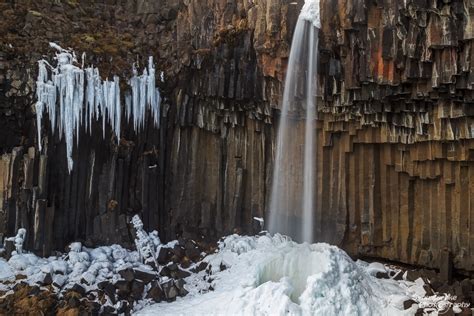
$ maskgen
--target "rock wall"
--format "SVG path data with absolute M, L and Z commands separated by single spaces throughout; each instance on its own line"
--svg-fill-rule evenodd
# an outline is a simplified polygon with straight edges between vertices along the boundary
M 1 101 L 0 148 L 3 154 L 0 166 L 0 234 L 11 236 L 18 227 L 29 228 L 29 248 L 47 253 L 52 249 L 65 247 L 70 240 L 82 240 L 88 243 L 131 243 L 127 219 L 137 212 L 141 214 L 148 229 L 158 229 L 165 240 L 184 234 L 217 237 L 234 231 L 253 232 L 261 227 L 251 218 L 264 216 L 266 189 L 273 151 L 272 107 L 277 106 L 293 26 L 301 5 L 263 1 L 259 3 L 203 1 L 12 1 L 2 3 L 2 48 L 0 56 Z M 81 131 L 79 146 L 74 150 L 75 167 L 70 176 L 66 168 L 64 145 L 45 123 L 43 130 L 45 149 L 38 153 L 34 117 L 34 86 L 37 70 L 36 60 L 54 53 L 47 47 L 50 40 L 86 53 L 86 63 L 97 64 L 103 77 L 119 74 L 126 89 L 123 78 L 130 75 L 132 62 L 144 65 L 148 55 L 155 56 L 158 71 L 164 70 L 165 82 L 159 84 L 165 98 L 162 112 L 161 129 L 145 128 L 144 132 L 135 134 L 127 123 L 122 126 L 124 134 L 118 145 L 109 132 L 104 140 L 100 138 L 100 126 L 93 126 L 92 136 Z
M 3 154 L 0 166 L 0 234 L 9 235 L 19 226 L 29 227 L 29 248 L 46 253 L 77 238 L 92 243 L 130 242 L 127 220 L 134 213 L 140 212 L 148 228 L 158 229 L 163 237 L 169 239 L 181 234 L 216 236 L 235 231 L 251 233 L 260 229 L 253 216 L 264 216 L 273 160 L 275 123 L 278 116 L 279 99 L 293 30 L 303 1 L 276 0 L 230 1 L 204 0 L 147 0 L 57 1 L 13 1 L 1 3 L 0 42 L 0 149 Z M 316 230 L 318 238 L 344 246 L 351 254 L 374 256 L 410 263 L 438 267 L 447 251 L 454 254 L 456 268 L 474 271 L 474 168 L 471 151 L 474 147 L 471 110 L 473 104 L 474 62 L 473 26 L 474 4 L 472 0 L 456 1 L 322 0 L 318 97 L 319 111 L 317 162 L 318 168 Z M 33 110 L 36 60 L 52 53 L 46 45 L 50 40 L 88 54 L 87 61 L 99 65 L 102 75 L 129 75 L 132 63 L 138 59 L 142 65 L 148 55 L 153 55 L 166 80 L 159 86 L 166 97 L 160 130 L 149 128 L 137 135 L 124 125 L 125 133 L 118 146 L 110 133 L 105 140 L 82 133 L 80 146 L 74 151 L 75 167 L 71 176 L 67 174 L 64 144 L 44 126 L 46 149 L 38 153 Z M 295 142 L 304 142 L 304 131 L 295 124 Z
M 472 153 L 473 146 L 474 64 L 473 1 L 323 1 L 323 21 L 321 45 L 320 134 L 321 147 L 318 161 L 322 171 L 320 186 L 321 231 L 329 240 L 349 245 L 350 252 L 436 267 L 443 265 L 444 251 L 452 252 L 456 268 L 472 271 L 474 267 L 474 167 Z M 338 220 L 327 219 L 328 212 L 336 212 Z

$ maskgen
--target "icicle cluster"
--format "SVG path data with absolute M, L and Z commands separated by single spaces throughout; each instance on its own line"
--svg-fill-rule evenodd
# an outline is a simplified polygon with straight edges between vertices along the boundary
M 73 65 L 78 61 L 73 51 L 67 50 L 54 43 L 50 43 L 51 47 L 57 50 L 56 57 L 57 64 L 54 68 L 44 60 L 39 60 L 39 70 L 37 82 L 37 96 L 36 109 L 39 149 L 42 150 L 41 137 L 41 125 L 45 108 L 48 112 L 52 130 L 59 129 L 59 138 L 65 137 L 67 152 L 68 169 L 70 173 L 73 167 L 72 153 L 74 140 L 79 141 L 80 127 L 84 124 L 87 132 L 92 133 L 92 121 L 102 119 L 103 136 L 105 139 L 106 123 L 110 124 L 118 142 L 121 136 L 121 103 L 119 79 L 116 75 L 112 81 L 101 80 L 98 69 L 94 67 L 80 67 Z M 152 57 L 150 57 L 148 68 L 144 70 L 143 75 L 138 76 L 136 67 L 134 65 L 134 75 L 130 82 L 132 94 L 126 97 L 126 112 L 128 120 L 132 115 L 136 131 L 144 126 L 146 110 L 150 109 L 154 119 L 154 125 L 159 128 L 160 110 L 160 94 L 155 85 L 155 70 Z M 59 110 L 56 109 L 59 103 Z M 82 64 L 84 64 L 84 54 Z
M 145 124 L 145 118 L 147 110 L 150 110 L 151 114 L 153 117 L 155 127 L 159 128 L 160 112 L 160 107 L 161 99 L 159 91 L 155 86 L 155 70 L 153 62 L 153 57 L 149 57 L 148 68 L 143 70 L 143 73 L 140 77 L 134 63 L 133 68 L 133 77 L 128 81 L 131 88 L 131 95 L 126 95 L 126 112 L 128 121 L 133 116 L 134 129 L 137 131 L 143 128 Z M 161 80 L 163 80 L 163 74 L 161 74 Z

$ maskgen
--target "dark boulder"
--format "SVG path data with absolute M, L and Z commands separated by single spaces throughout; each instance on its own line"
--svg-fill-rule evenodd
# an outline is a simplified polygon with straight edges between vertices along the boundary
M 134 271 L 134 275 L 135 279 L 137 279 L 143 281 L 144 284 L 147 284 L 156 279 L 156 273 L 153 271 L 147 271 L 136 269 Z
M 146 297 L 147 299 L 151 299 L 155 302 L 161 302 L 165 297 L 164 293 L 160 285 L 157 281 L 153 281 L 151 284 L 151 288 L 149 289 L 147 294 Z
M 132 268 L 131 268 L 127 268 L 118 272 L 121 277 L 128 282 L 134 281 L 133 280 L 135 276 L 134 271 Z

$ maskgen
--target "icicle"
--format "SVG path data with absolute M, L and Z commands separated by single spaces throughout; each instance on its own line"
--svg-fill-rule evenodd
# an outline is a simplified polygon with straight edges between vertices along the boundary
M 149 106 L 153 109 L 156 107 L 156 99 L 155 94 L 156 90 L 155 85 L 155 70 L 153 62 L 153 58 L 151 55 L 149 58 L 148 68 L 147 87 L 147 101 Z
M 144 69 L 144 71 L 143 75 L 139 78 L 140 82 L 140 98 L 138 108 L 139 106 L 139 118 L 140 120 L 138 129 L 143 128 L 144 128 L 145 115 L 146 111 L 146 105 L 147 95 L 146 97 L 147 84 L 148 80 L 147 79 L 148 75 L 146 69 Z
M 92 120 L 94 114 L 95 104 L 96 81 L 94 68 L 90 67 L 89 67 L 85 69 L 87 85 L 86 88 L 86 114 L 87 118 L 86 123 L 86 131 L 88 130 L 91 134 Z
M 108 84 L 108 80 L 106 79 L 107 80 L 103 82 L 102 89 L 102 100 L 101 107 L 102 123 L 103 139 L 105 139 L 105 129 L 106 115 L 106 111 L 108 104 L 108 90 L 109 86 Z
M 128 91 L 125 96 L 125 103 L 126 117 L 127 121 L 129 121 L 132 114 L 131 112 L 132 110 L 132 97 L 130 93 Z
M 120 94 L 120 90 L 119 79 L 116 75 L 114 78 L 115 90 L 115 122 L 114 124 L 115 128 L 115 132 L 117 139 L 117 143 L 120 143 L 121 133 L 121 109 Z
M 161 98 L 159 92 L 155 85 L 156 81 L 155 74 L 156 73 L 153 62 L 153 57 L 150 56 L 148 62 L 148 68 L 143 70 L 143 74 L 139 77 L 135 64 L 133 66 L 133 77 L 128 81 L 132 91 L 132 94 L 130 100 L 125 102 L 130 102 L 130 105 L 126 104 L 127 108 L 127 119 L 129 120 L 131 114 L 133 117 L 133 121 L 134 129 L 137 130 L 144 128 L 145 124 L 145 117 L 148 109 L 153 117 L 153 122 L 155 127 L 159 127 L 160 112 L 160 106 Z M 164 75 L 162 71 L 159 78 L 163 81 L 164 79 Z
M 38 139 L 38 143 L 39 151 L 43 150 L 42 149 L 41 127 L 41 125 L 44 105 L 43 102 L 39 101 L 37 101 L 36 104 L 36 109 L 37 125 Z
M 38 144 L 40 152 L 42 149 L 41 131 L 42 125 L 42 120 L 45 104 L 49 112 L 54 112 L 50 109 L 55 107 L 56 99 L 56 89 L 53 85 L 51 81 L 48 81 L 48 75 L 46 67 L 46 63 L 43 59 L 38 62 L 39 66 L 38 76 L 36 86 L 37 101 L 35 106 L 36 110 L 37 121 L 38 139 Z M 55 118 L 55 114 L 53 113 L 50 117 L 52 123 L 52 127 L 54 128 Z

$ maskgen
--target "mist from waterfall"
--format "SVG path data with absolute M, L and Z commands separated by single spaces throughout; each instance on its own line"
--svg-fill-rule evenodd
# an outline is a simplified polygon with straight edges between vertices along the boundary
M 316 174 L 315 170 L 316 130 L 316 102 L 318 47 L 318 34 L 320 26 L 319 15 L 319 0 L 306 0 L 305 4 L 298 19 L 293 37 L 285 82 L 284 92 L 281 105 L 281 115 L 279 121 L 272 185 L 267 219 L 268 229 L 271 233 L 280 233 L 290 236 L 298 241 L 313 242 L 313 230 L 315 206 Z M 299 143 L 298 130 L 305 130 L 303 143 Z

